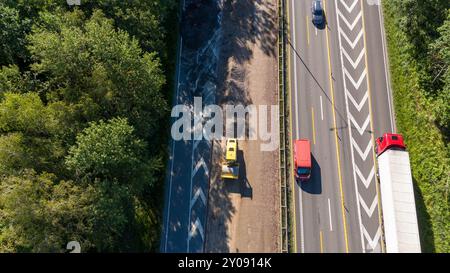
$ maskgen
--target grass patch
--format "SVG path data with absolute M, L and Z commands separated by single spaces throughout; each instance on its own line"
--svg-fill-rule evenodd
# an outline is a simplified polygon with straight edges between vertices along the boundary
M 432 102 L 424 96 L 425 92 L 419 84 L 420 69 L 417 62 L 410 54 L 412 46 L 403 32 L 398 28 L 397 21 L 399 17 L 392 12 L 396 9 L 390 8 L 394 3 L 387 1 L 383 1 L 386 34 L 396 117 L 397 125 L 399 133 L 403 134 L 409 151 L 412 168 L 413 179 L 415 183 L 416 197 L 416 204 L 418 211 L 418 218 L 423 252 L 450 252 L 450 217 L 449 200 L 450 170 L 449 145 L 436 125 L 432 110 L 433 106 Z

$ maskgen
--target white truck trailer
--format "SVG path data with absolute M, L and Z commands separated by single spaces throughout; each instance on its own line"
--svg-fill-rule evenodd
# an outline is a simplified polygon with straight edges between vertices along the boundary
M 407 151 L 401 135 L 387 133 L 376 140 L 376 149 L 378 168 L 378 173 L 380 184 L 381 200 L 386 250 L 387 253 L 414 253 L 421 252 L 421 248 L 414 194 L 409 155 Z

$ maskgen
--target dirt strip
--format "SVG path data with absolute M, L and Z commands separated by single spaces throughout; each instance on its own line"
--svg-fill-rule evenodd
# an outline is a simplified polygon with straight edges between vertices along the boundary
M 238 181 L 221 181 L 220 176 L 220 166 L 223 156 L 224 143 L 214 141 L 205 240 L 205 252 L 280 252 L 280 211 L 279 154 L 278 149 L 272 152 L 261 151 L 261 140 L 240 140 L 238 157 L 240 164 L 240 176 Z M 277 96 L 278 89 L 277 66 L 277 0 L 224 0 L 222 23 L 222 42 L 220 56 L 217 101 L 222 105 L 228 104 L 257 105 L 278 105 Z M 269 129 L 271 124 L 266 124 Z

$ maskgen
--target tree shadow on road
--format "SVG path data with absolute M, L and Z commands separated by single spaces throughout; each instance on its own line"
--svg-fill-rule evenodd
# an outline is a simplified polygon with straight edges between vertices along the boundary
M 246 86 L 247 76 L 246 63 L 253 58 L 252 47 L 256 44 L 267 56 L 276 56 L 278 35 L 277 28 L 276 6 L 267 1 L 259 0 L 223 0 L 221 26 L 222 30 L 218 64 L 216 101 L 223 106 L 227 104 L 247 106 L 254 104 Z M 205 252 L 216 253 L 233 252 L 239 250 L 230 248 L 231 238 L 233 230 L 230 221 L 237 212 L 234 203 L 240 202 L 241 198 L 253 198 L 253 190 L 247 178 L 246 166 L 242 149 L 238 151 L 238 158 L 240 166 L 239 180 L 234 180 L 223 181 L 220 177 L 223 152 L 220 142 L 215 141 L 213 147 L 212 167 L 208 203 L 208 211 L 205 244 Z M 247 114 L 245 124 L 246 132 L 237 132 L 239 136 L 251 134 Z M 264 4 L 264 9 L 259 8 Z

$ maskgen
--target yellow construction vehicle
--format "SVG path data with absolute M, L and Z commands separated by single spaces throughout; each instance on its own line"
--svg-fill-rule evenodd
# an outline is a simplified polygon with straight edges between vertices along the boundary
M 237 139 L 228 139 L 226 142 L 225 162 L 222 165 L 222 170 L 221 177 L 224 179 L 238 179 L 239 175 L 239 165 L 237 161 L 237 154 L 238 148 L 237 143 Z

